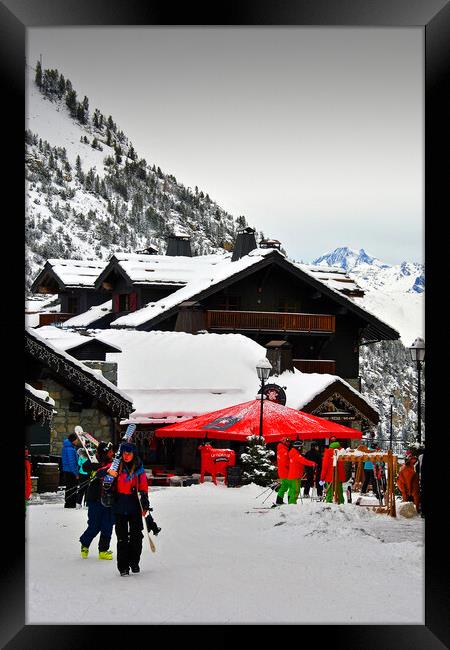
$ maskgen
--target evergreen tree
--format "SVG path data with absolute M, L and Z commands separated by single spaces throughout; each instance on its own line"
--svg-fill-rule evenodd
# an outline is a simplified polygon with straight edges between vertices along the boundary
M 66 91 L 66 104 L 69 109 L 70 113 L 74 118 L 77 112 L 77 96 L 76 91 L 72 90 L 74 89 L 70 89 Z M 67 90 L 68 84 L 71 82 L 67 82 L 66 84 L 66 88 Z
M 270 457 L 275 456 L 275 452 L 267 448 L 263 439 L 257 435 L 252 435 L 247 437 L 248 443 L 240 457 L 243 471 L 243 479 L 247 484 L 252 482 L 262 486 L 268 486 L 277 478 L 277 470 Z
M 63 97 L 66 90 L 66 84 L 64 76 L 61 73 L 58 84 L 58 97 L 61 99 Z
M 42 84 L 42 69 L 41 65 L 40 60 L 38 60 L 36 65 L 35 82 L 38 87 L 41 88 Z

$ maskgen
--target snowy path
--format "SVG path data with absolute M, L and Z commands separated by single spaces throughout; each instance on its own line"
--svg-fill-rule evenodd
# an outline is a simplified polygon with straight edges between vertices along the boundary
M 286 506 L 261 513 L 251 509 L 265 497 L 255 499 L 262 489 L 254 485 L 232 490 L 206 483 L 197 487 L 156 489 L 150 496 L 155 518 L 163 530 L 156 539 L 157 553 L 151 554 L 145 539 L 141 561 L 141 574 L 120 579 L 115 562 L 97 560 L 97 539 L 91 546 L 91 556 L 86 560 L 80 559 L 78 537 L 85 528 L 87 510 L 65 510 L 60 502 L 30 505 L 27 515 L 27 623 L 235 623 L 382 623 L 423 624 L 424 620 L 424 519 L 390 518 L 351 504 L 342 506 L 305 501 L 297 506 Z M 115 556 L 116 542 L 114 533 L 111 546 Z

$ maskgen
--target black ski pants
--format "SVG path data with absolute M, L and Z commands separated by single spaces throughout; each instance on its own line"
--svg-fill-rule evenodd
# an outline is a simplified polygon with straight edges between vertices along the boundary
M 371 484 L 373 489 L 374 494 L 378 499 L 378 493 L 377 482 L 374 474 L 374 470 L 370 469 L 364 469 L 364 473 L 365 477 L 364 482 L 361 489 L 361 493 L 366 493 L 369 483 Z
M 308 496 L 310 489 L 314 484 L 314 468 L 307 467 L 306 470 L 307 477 L 306 478 L 306 483 L 304 488 L 304 492 L 303 496 Z M 319 484 L 320 474 L 318 471 L 315 484 L 317 491 L 317 496 L 320 497 L 323 495 L 323 487 Z M 307 471 L 311 469 L 313 471 Z
M 117 564 L 119 572 L 125 570 L 134 566 L 138 566 L 142 550 L 143 531 L 143 522 L 141 512 L 131 515 L 115 514 L 115 529 L 117 540 Z
M 71 472 L 64 472 L 63 477 L 64 482 L 65 486 L 65 501 L 64 508 L 76 508 L 77 500 L 77 491 L 75 488 L 78 482 L 76 476 Z
M 87 506 L 86 495 L 89 484 L 89 475 L 80 473 L 79 478 L 79 485 L 77 493 L 77 503 L 82 505 L 84 499 L 85 506 L 86 504 Z

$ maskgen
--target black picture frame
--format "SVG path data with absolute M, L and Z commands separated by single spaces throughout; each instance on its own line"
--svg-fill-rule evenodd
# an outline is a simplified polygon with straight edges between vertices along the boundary
M 24 61 L 26 28 L 39 26 L 98 25 L 263 25 L 424 27 L 425 45 L 425 242 L 427 275 L 433 280 L 427 285 L 426 307 L 427 354 L 425 368 L 426 381 L 431 382 L 427 394 L 427 452 L 432 470 L 432 482 L 426 488 L 444 496 L 448 461 L 441 456 L 448 424 L 440 422 L 445 413 L 446 382 L 438 380 L 446 336 L 445 320 L 442 324 L 441 336 L 428 334 L 433 325 L 432 315 L 443 302 L 438 278 L 445 277 L 445 245 L 439 256 L 431 247 L 433 231 L 440 234 L 449 211 L 447 158 L 449 150 L 450 3 L 443 0 L 285 0 L 279 3 L 268 0 L 236 2 L 202 8 L 186 3 L 174 10 L 172 3 L 137 0 L 76 0 L 3 0 L 0 4 L 0 57 L 7 118 L 4 127 L 4 161 L 3 188 L 12 200 L 12 209 L 3 211 L 3 230 L 4 252 L 13 251 L 12 260 L 5 269 L 8 286 L 7 313 L 3 320 L 4 346 L 14 350 L 12 339 L 21 337 L 23 300 L 19 277 L 24 278 L 20 242 L 24 241 L 22 202 L 24 171 L 23 143 L 24 127 Z M 137 631 L 151 645 L 154 631 L 141 629 L 154 626 L 95 625 L 99 634 L 94 644 L 92 626 L 75 625 L 25 625 L 25 586 L 23 522 L 23 484 L 16 477 L 23 474 L 23 443 L 15 421 L 17 413 L 22 412 L 23 378 L 20 372 L 12 384 L 10 369 L 19 367 L 15 351 L 12 363 L 4 369 L 4 437 L 9 455 L 2 454 L 4 509 L 3 534 L 9 551 L 0 561 L 1 586 L 0 601 L 0 643 L 5 648 L 88 648 L 100 645 L 129 643 Z M 308 626 L 317 640 L 311 642 L 321 646 L 330 643 L 351 649 L 389 648 L 436 649 L 450 646 L 449 619 L 450 606 L 445 529 L 445 513 L 439 514 L 431 502 L 426 520 L 425 593 L 425 625 L 346 625 Z M 337 586 L 330 585 L 338 598 L 345 598 Z M 70 608 L 70 589 L 68 585 L 68 612 Z M 340 559 L 330 557 L 330 566 Z M 184 636 L 191 625 L 182 627 Z M 303 644 L 304 625 L 299 643 Z M 444 437 L 441 443 L 439 435 L 442 430 Z

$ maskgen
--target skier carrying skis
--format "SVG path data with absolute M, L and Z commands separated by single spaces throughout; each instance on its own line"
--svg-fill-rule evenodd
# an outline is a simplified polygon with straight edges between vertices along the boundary
M 81 554 L 82 558 L 87 559 L 89 552 L 89 547 L 94 538 L 100 533 L 98 545 L 99 555 L 100 560 L 112 560 L 112 552 L 109 548 L 114 524 L 114 515 L 111 508 L 105 507 L 101 502 L 101 492 L 103 479 L 112 462 L 113 451 L 111 443 L 100 442 L 96 452 L 98 464 L 86 459 L 83 466 L 88 473 L 84 478 L 87 484 L 86 501 L 88 508 L 88 524 L 87 528 L 80 537 L 81 549 Z
M 301 441 L 297 440 L 293 442 L 292 447 L 288 454 L 289 458 L 289 466 L 288 477 L 289 481 L 288 502 L 290 504 L 296 504 L 301 488 L 301 479 L 304 473 L 305 466 L 316 467 L 316 463 L 305 458 L 300 452 L 302 450 L 303 444 Z
M 333 500 L 333 462 L 334 450 L 340 448 L 340 444 L 338 441 L 330 442 L 329 447 L 324 451 L 322 463 L 321 480 L 326 483 L 326 496 L 325 501 L 331 503 Z M 337 484 L 336 488 L 338 496 L 338 503 L 343 505 L 344 501 L 342 483 L 346 479 L 344 464 L 341 460 L 337 460 Z
M 288 477 L 289 469 L 289 451 L 292 445 L 292 441 L 286 437 L 279 442 L 277 446 L 277 464 L 278 476 L 280 480 L 280 485 L 278 490 L 275 504 L 273 506 L 284 504 L 284 496 L 290 486 Z
M 137 449 L 134 444 L 127 442 L 122 444 L 120 449 L 121 459 L 117 472 L 109 468 L 108 473 L 115 478 L 113 485 L 114 500 L 112 510 L 115 516 L 115 528 L 117 540 L 117 566 L 121 576 L 128 576 L 130 568 L 133 573 L 140 573 L 139 563 L 142 550 L 143 531 L 143 519 L 149 511 L 148 488 L 148 483 L 142 461 L 137 455 Z

